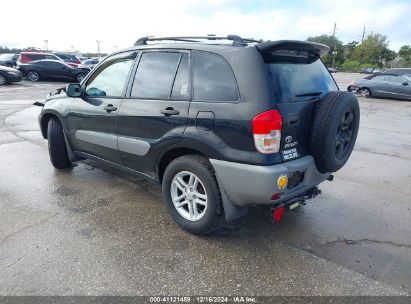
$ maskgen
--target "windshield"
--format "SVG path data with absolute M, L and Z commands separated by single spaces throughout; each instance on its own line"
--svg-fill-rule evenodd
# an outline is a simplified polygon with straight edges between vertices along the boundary
M 329 92 L 335 90 L 339 90 L 334 80 L 320 59 L 310 63 L 297 62 L 290 58 L 285 60 L 271 62 L 266 64 L 268 71 L 270 81 L 276 102 L 291 102 L 301 100 L 302 97 L 312 96 L 316 96 L 320 97 Z

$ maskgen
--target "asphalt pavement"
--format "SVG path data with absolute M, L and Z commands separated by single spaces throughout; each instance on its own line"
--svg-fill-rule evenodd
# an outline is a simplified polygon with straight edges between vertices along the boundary
M 50 91 L 65 84 L 53 82 L 32 83 L 24 81 L 0 89 L 0 295 L 270 295 L 408 295 L 411 291 L 411 113 L 411 102 L 367 98 L 360 98 L 361 114 L 361 126 L 356 147 L 347 165 L 335 175 L 334 181 L 321 184 L 322 194 L 296 210 L 287 212 L 281 224 L 271 224 L 266 208 L 252 208 L 245 217 L 224 227 L 210 236 L 197 237 L 180 230 L 171 220 L 162 202 L 160 189 L 148 182 L 89 161 L 77 164 L 73 169 L 60 171 L 54 169 L 49 162 L 46 140 L 42 139 L 37 123 L 38 107 L 33 107 L 32 103 L 43 98 Z M 341 88 L 345 89 L 350 80 L 360 75 L 337 73 L 335 77 Z

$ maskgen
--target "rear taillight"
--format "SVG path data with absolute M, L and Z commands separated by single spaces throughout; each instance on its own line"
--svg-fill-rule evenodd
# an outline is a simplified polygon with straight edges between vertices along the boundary
M 282 122 L 282 118 L 280 114 L 277 110 L 271 110 L 262 113 L 253 118 L 252 122 L 252 126 L 255 145 L 257 150 L 261 153 L 268 154 L 275 153 L 279 152 L 281 136 Z

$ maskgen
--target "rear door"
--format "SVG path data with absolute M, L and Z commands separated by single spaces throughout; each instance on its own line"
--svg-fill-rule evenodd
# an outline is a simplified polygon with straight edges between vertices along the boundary
M 168 146 L 177 143 L 180 139 L 185 129 L 191 93 L 190 76 L 190 52 L 172 50 L 168 51 L 151 50 L 142 52 L 139 59 L 134 78 L 130 84 L 127 96 L 122 102 L 118 118 L 118 146 L 123 164 L 127 167 L 149 175 L 154 175 L 155 167 L 158 154 Z
M 283 124 L 280 151 L 284 161 L 292 160 L 309 154 L 309 150 L 308 143 L 315 105 L 324 95 L 333 90 L 338 90 L 336 83 L 320 59 L 320 55 L 328 51 L 326 46 L 305 42 L 279 42 L 281 43 L 264 44 L 260 49 L 266 65 L 272 95 L 273 107 L 276 107 L 283 117 Z

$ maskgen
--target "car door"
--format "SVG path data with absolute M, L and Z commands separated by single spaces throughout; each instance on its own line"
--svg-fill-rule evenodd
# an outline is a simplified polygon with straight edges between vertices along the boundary
M 58 62 L 48 61 L 49 62 L 45 62 L 46 74 L 46 76 L 56 79 L 69 79 L 70 77 L 70 67 L 62 63 Z
M 387 97 L 400 98 L 410 98 L 411 96 L 411 89 L 406 79 L 396 75 L 386 75 L 385 78 L 384 89 L 387 95 Z
M 118 146 L 123 164 L 127 167 L 149 175 L 154 175 L 157 156 L 168 146 L 177 143 L 180 139 L 186 126 L 189 104 L 191 96 L 190 73 L 190 53 L 183 51 L 164 51 L 152 50 L 141 53 L 133 81 L 130 84 L 127 96 L 122 102 L 118 117 Z
M 71 142 L 74 150 L 82 152 L 116 163 L 120 163 L 119 155 L 117 145 L 117 116 L 121 101 L 124 96 L 134 61 L 136 57 L 136 52 L 123 52 L 112 56 L 106 59 L 102 65 L 85 79 L 82 86 L 83 94 L 83 98 L 73 98 L 68 116 Z

